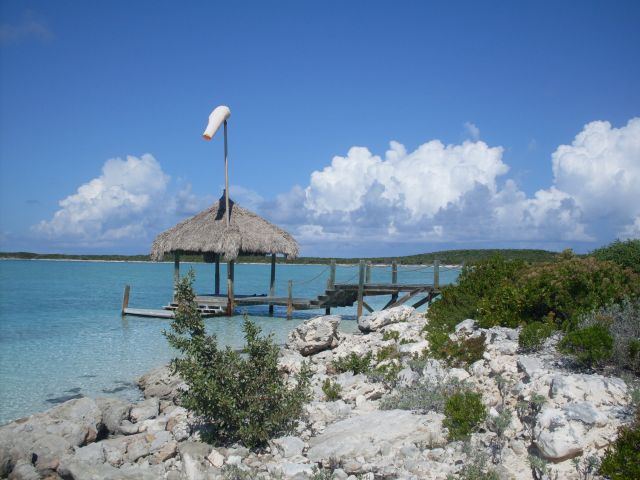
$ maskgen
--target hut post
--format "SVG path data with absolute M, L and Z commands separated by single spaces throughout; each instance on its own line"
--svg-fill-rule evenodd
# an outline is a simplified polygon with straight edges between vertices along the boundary
M 219 254 L 215 254 L 215 295 L 219 295 L 220 293 L 220 256 Z
M 293 281 L 289 279 L 288 284 L 288 291 L 287 312 L 287 318 L 288 320 L 292 318 L 293 308 Z
M 395 260 L 393 261 L 392 262 L 392 277 L 391 281 L 392 285 L 396 285 L 398 280 L 398 268 L 397 261 Z M 396 302 L 398 298 L 398 293 L 396 292 L 392 293 L 391 297 L 392 299 L 392 303 Z
M 365 282 L 365 264 L 364 260 L 360 260 L 359 267 L 359 280 L 357 298 L 357 318 L 361 318 L 363 311 L 364 284 Z
M 270 283 L 270 288 L 269 293 L 270 297 L 275 297 L 275 284 L 276 262 L 276 255 L 274 252 L 271 256 L 271 260 Z M 273 315 L 274 311 L 274 307 L 271 302 L 269 305 L 269 315 Z
M 433 281 L 434 287 L 435 289 L 439 289 L 439 270 L 440 262 L 437 258 L 434 262 Z
M 333 290 L 335 286 L 336 270 L 336 260 L 331 258 L 330 265 L 330 270 L 329 277 L 327 283 L 327 290 Z M 331 308 L 330 304 L 325 307 L 325 314 L 329 316 L 331 312 Z
M 228 298 L 227 311 L 227 316 L 232 316 L 234 309 L 234 266 L 235 262 L 232 260 L 227 263 L 227 294 Z
M 123 294 L 123 298 L 121 314 L 123 317 L 126 313 L 126 310 L 128 307 L 130 291 L 130 285 L 125 285 L 124 291 Z
M 180 280 L 180 256 L 179 252 L 174 252 L 174 281 L 173 300 L 175 301 L 176 299 L 178 284 Z
M 365 283 L 371 283 L 371 278 L 372 262 L 368 261 L 370 262 L 366 262 L 366 268 L 365 279 Z

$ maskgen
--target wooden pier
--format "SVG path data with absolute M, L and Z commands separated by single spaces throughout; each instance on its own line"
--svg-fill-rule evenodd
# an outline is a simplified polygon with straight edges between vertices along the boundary
M 433 281 L 429 283 L 416 283 L 404 284 L 398 283 L 398 267 L 395 261 L 391 265 L 391 283 L 371 283 L 371 265 L 362 260 L 359 264 L 358 283 L 336 283 L 336 263 L 332 260 L 329 266 L 329 276 L 325 291 L 314 298 L 301 298 L 293 296 L 293 282 L 289 281 L 288 296 L 275 296 L 273 272 L 268 295 L 233 295 L 225 294 L 197 295 L 195 299 L 201 314 L 208 317 L 226 315 L 237 308 L 255 306 L 268 306 L 271 315 L 275 306 L 287 307 L 287 318 L 292 316 L 293 311 L 298 310 L 324 309 L 326 314 L 330 314 L 332 308 L 357 306 L 357 317 L 361 316 L 365 309 L 372 313 L 373 309 L 366 301 L 365 297 L 386 295 L 391 297 L 383 309 L 392 308 L 415 301 L 412 306 L 417 308 L 434 300 L 440 294 L 439 281 L 440 266 L 437 261 L 432 265 L 423 268 L 433 268 Z M 173 312 L 178 306 L 175 302 L 171 302 L 162 309 L 136 309 L 128 307 L 129 297 L 129 285 L 124 291 L 122 315 L 130 315 L 160 318 L 173 318 Z

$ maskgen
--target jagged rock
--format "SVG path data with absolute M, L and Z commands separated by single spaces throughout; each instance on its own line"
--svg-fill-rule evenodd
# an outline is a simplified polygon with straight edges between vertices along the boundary
M 403 344 L 399 345 L 399 352 L 402 354 L 412 355 L 416 354 L 417 355 L 421 355 L 429 346 L 429 342 L 423 339 L 415 342 Z
M 539 414 L 534 431 L 534 441 L 539 450 L 544 457 L 550 460 L 559 461 L 574 457 L 582 452 L 583 448 L 582 441 L 585 435 L 585 427 L 579 422 L 570 422 L 562 410 L 553 408 L 546 408 Z
M 456 334 L 461 334 L 470 333 L 476 330 L 477 328 L 477 323 L 475 320 L 471 319 L 466 319 L 455 326 L 455 330 Z
M 147 467 L 140 465 L 124 465 L 120 468 L 116 468 L 107 463 L 105 464 L 90 464 L 79 462 L 72 462 L 65 466 L 62 473 L 64 477 L 73 480 L 155 480 L 164 477 L 164 469 L 162 466 L 152 467 Z
M 142 389 L 145 398 L 156 398 L 160 400 L 169 400 L 174 401 L 178 398 L 180 391 L 185 388 L 185 384 L 179 376 L 172 374 L 169 366 L 163 366 L 149 371 L 137 379 L 138 386 Z
M 362 458 L 367 461 L 379 455 L 384 445 L 389 444 L 388 451 L 391 455 L 405 445 L 421 442 L 428 443 L 435 443 L 443 441 L 445 436 L 442 427 L 443 415 L 432 412 L 426 415 L 415 415 L 410 412 L 402 410 L 391 410 L 387 411 L 376 411 L 337 422 L 331 425 L 321 434 L 309 440 L 310 447 L 306 456 L 312 461 L 328 466 L 331 461 Z
M 131 408 L 130 415 L 131 421 L 134 423 L 139 423 L 145 420 L 156 417 L 159 412 L 159 398 L 151 397 L 153 398 L 148 398 L 142 402 L 136 404 Z
M 272 449 L 276 449 L 280 454 L 284 458 L 291 458 L 301 454 L 304 448 L 305 444 L 300 438 L 292 436 L 286 436 L 275 439 L 270 442 L 272 445 Z
M 326 350 L 334 348 L 338 345 L 340 337 L 338 331 L 338 326 L 340 322 L 340 316 L 328 315 L 313 318 L 304 322 L 289 333 L 288 340 L 286 345 L 289 349 L 297 351 L 304 356 L 308 356 Z
M 206 477 L 206 468 L 204 462 L 210 453 L 211 447 L 207 444 L 199 442 L 183 442 L 179 444 L 179 451 L 182 461 L 182 473 L 187 480 L 204 480 Z
M 35 468 L 42 474 L 56 470 L 62 457 L 71 452 L 73 446 L 82 446 L 96 440 L 102 428 L 102 413 L 95 401 L 89 398 L 81 398 L 71 400 L 46 412 L 33 415 L 13 422 L 0 428 L 0 475 L 8 475 L 13 465 L 17 465 L 20 460 L 30 461 L 35 458 Z
M 531 356 L 520 355 L 518 358 L 517 364 L 519 368 L 525 375 L 527 379 L 531 380 L 545 373 L 547 373 L 541 360 L 535 357 Z
M 386 310 L 376 311 L 368 315 L 361 316 L 358 320 L 358 328 L 364 332 L 369 332 L 378 330 L 387 325 L 407 321 L 415 310 L 414 308 L 407 306 L 399 306 Z
M 102 423 L 111 434 L 126 433 L 120 430 L 120 425 L 129 418 L 129 413 L 131 409 L 131 404 L 115 398 L 99 398 L 95 400 L 102 413 Z
M 30 462 L 26 460 L 21 460 L 14 466 L 13 470 L 9 476 L 8 475 L 8 480 L 40 480 L 42 477 L 38 472 L 34 465 Z
M 213 449 L 207 458 L 213 467 L 220 468 L 224 465 L 225 459 L 225 457 L 215 449 Z
M 625 405 L 628 401 L 627 386 L 623 380 L 613 377 L 605 377 L 601 375 L 573 374 L 559 374 L 553 376 L 551 384 L 551 397 L 555 399 L 564 399 L 568 401 L 588 401 L 594 404 L 594 406 L 609 405 Z
M 296 350 L 292 350 L 288 348 L 285 348 L 280 350 L 279 356 L 278 360 L 279 368 L 283 371 L 290 374 L 295 374 L 299 372 L 301 368 L 304 361 L 304 357 Z

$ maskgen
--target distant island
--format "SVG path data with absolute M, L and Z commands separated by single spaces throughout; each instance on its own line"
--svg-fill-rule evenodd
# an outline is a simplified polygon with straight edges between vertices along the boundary
M 560 253 L 538 249 L 467 249 L 465 250 L 448 250 L 404 256 L 388 257 L 371 257 L 365 259 L 373 263 L 386 264 L 396 261 L 400 264 L 408 265 L 431 264 L 437 259 L 444 264 L 454 264 L 458 265 L 475 262 L 489 258 L 497 254 L 508 260 L 521 260 L 532 263 L 553 261 Z M 29 252 L 0 252 L 0 259 L 51 260 L 121 261 L 151 261 L 149 255 L 87 255 L 65 254 L 41 254 Z M 299 257 L 295 259 L 279 259 L 280 263 L 297 264 L 327 264 L 328 257 Z M 265 256 L 240 256 L 237 261 L 241 263 L 267 263 L 271 260 Z M 181 260 L 187 262 L 204 262 L 202 255 L 182 255 Z M 340 264 L 356 264 L 361 258 L 335 258 Z

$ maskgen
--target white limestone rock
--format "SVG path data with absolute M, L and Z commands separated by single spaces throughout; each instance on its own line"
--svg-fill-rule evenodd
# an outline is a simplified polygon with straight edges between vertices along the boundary
M 303 356 L 308 356 L 326 350 L 335 348 L 339 344 L 340 336 L 338 332 L 338 328 L 340 321 L 340 317 L 333 315 L 314 317 L 300 325 L 290 332 L 286 346 L 291 350 L 297 351 Z
M 438 443 L 443 441 L 446 436 L 442 427 L 443 415 L 432 412 L 426 415 L 415 415 L 410 412 L 402 410 L 394 410 L 382 411 L 377 410 L 372 412 L 342 420 L 331 425 L 321 434 L 309 440 L 310 447 L 306 456 L 312 461 L 328 466 L 332 459 L 343 461 L 360 457 L 367 462 L 380 455 L 382 449 L 386 447 L 388 453 L 392 455 L 406 445 L 422 442 L 429 443 Z
M 386 310 L 376 311 L 368 315 L 361 316 L 358 320 L 358 328 L 363 332 L 369 332 L 378 330 L 387 325 L 402 322 L 406 322 L 411 316 L 415 310 L 414 308 L 407 306 L 399 306 Z

